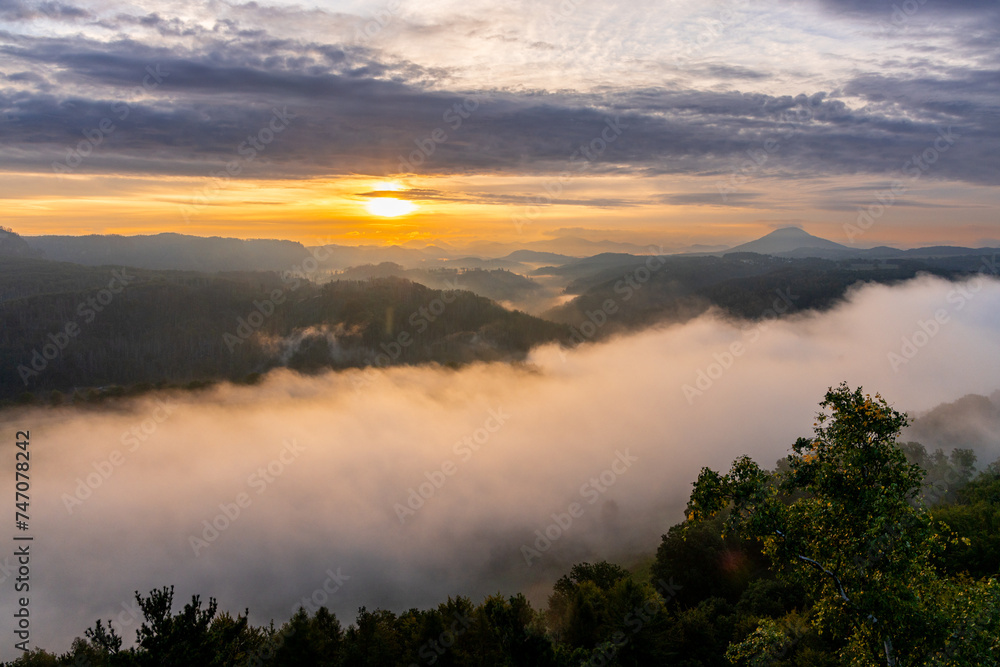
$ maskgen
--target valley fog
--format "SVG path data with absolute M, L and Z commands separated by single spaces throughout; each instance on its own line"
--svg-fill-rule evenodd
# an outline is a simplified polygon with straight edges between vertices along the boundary
M 15 430 L 32 431 L 32 642 L 62 652 L 98 618 L 110 619 L 129 644 L 139 623 L 132 592 L 176 584 L 175 611 L 197 593 L 235 614 L 249 607 L 252 623 L 283 622 L 305 598 L 333 609 L 346 627 L 361 605 L 399 610 L 438 604 L 449 596 L 525 592 L 542 607 L 554 581 L 575 562 L 608 559 L 631 565 L 635 558 L 655 552 L 660 536 L 681 519 L 691 485 L 703 465 L 723 469 L 744 452 L 770 468 L 799 436 L 810 435 L 816 408 L 827 387 L 843 381 L 881 394 L 897 408 L 913 415 L 969 393 L 990 394 L 1000 387 L 1000 282 L 982 278 L 959 284 L 924 278 L 899 286 L 863 286 L 832 311 L 760 323 L 730 322 L 715 315 L 575 349 L 539 348 L 522 365 L 478 364 L 455 370 L 425 367 L 339 372 L 307 377 L 284 371 L 271 373 L 255 386 L 221 385 L 199 393 L 167 392 L 91 409 L 68 407 L 3 412 L 4 456 L 12 461 Z M 8 633 L 15 605 L 12 594 L 3 596 L 0 613 Z M 981 467 L 1000 456 L 1000 445 L 978 453 Z M 0 579 L 14 577 L 7 554 L 0 558 Z M 12 476 L 4 475 L 3 497 L 13 497 Z

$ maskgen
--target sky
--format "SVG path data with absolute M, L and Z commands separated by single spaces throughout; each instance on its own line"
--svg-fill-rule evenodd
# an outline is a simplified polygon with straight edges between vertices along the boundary
M 96 407 L 22 408 L 0 412 L 0 426 L 6 434 L 30 425 L 33 470 L 31 516 L 37 531 L 31 563 L 32 643 L 60 653 L 99 618 L 110 619 L 128 643 L 142 620 L 132 605 L 133 593 L 176 584 L 175 612 L 196 593 L 235 614 L 249 607 L 253 624 L 283 623 L 306 596 L 333 609 L 346 627 L 360 608 L 429 608 L 454 595 L 526 594 L 543 610 L 555 580 L 579 562 L 613 561 L 628 566 L 653 553 L 667 529 L 681 520 L 692 485 L 703 465 L 723 471 L 744 454 L 770 470 L 799 437 L 809 436 L 825 391 L 842 380 L 883 397 L 913 417 L 972 392 L 1000 400 L 1000 281 L 980 276 L 959 284 L 926 277 L 895 286 L 861 284 L 831 311 L 756 322 L 733 322 L 715 312 L 680 325 L 655 328 L 595 345 L 538 347 L 524 364 L 475 364 L 453 370 L 438 366 L 374 368 L 301 376 L 284 369 L 269 374 L 256 386 L 220 384 L 201 393 L 162 392 Z M 14 611 L 12 556 L 0 553 L 0 630 L 9 638 Z M 1000 457 L 1000 440 L 977 451 L 980 468 Z M 549 527 L 575 502 L 584 510 L 563 529 Z M 321 592 L 331 570 L 341 583 L 332 594 Z M 0 454 L 13 461 L 14 438 L 0 442 Z M 0 493 L 12 497 L 14 476 L 3 476 Z M 14 658 L 13 641 L 2 641 L 0 659 Z M 535 530 L 554 535 L 547 547 Z
M 1000 4 L 994 0 L 667 0 L 620 3 L 591 0 L 275 2 L 0 0 L 0 223 L 25 235 L 164 232 L 354 244 L 526 242 L 566 235 L 680 247 L 698 243 L 735 245 L 788 225 L 852 246 L 1000 245 L 1000 70 Z

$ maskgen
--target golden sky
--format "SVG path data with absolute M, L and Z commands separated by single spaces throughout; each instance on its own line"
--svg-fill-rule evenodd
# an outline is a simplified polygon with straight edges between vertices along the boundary
M 564 235 L 681 247 L 693 244 L 734 244 L 792 224 L 835 241 L 858 245 L 987 244 L 1000 238 L 996 54 L 989 41 L 1000 25 L 996 4 L 971 0 L 900 15 L 887 4 L 832 0 L 766 4 L 737 0 L 659 3 L 521 2 L 349 2 L 237 4 L 84 2 L 57 6 L 21 0 L 0 11 L 0 93 L 5 135 L 0 151 L 0 222 L 25 235 L 171 232 L 353 244 L 527 242 Z

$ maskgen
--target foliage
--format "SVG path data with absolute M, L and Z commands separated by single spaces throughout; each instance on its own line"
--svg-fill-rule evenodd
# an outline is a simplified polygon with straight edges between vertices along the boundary
M 954 504 L 943 504 L 932 508 L 931 512 L 935 519 L 947 525 L 964 538 L 958 543 L 950 543 L 936 562 L 942 570 L 955 575 L 964 573 L 975 578 L 988 577 L 1000 577 L 1000 472 L 995 467 L 986 471 L 956 493 L 957 499 Z
M 843 385 L 826 393 L 812 439 L 798 439 L 783 471 L 771 476 L 746 456 L 736 460 L 726 476 L 704 468 L 691 495 L 688 510 L 694 520 L 717 516 L 728 508 L 727 531 L 760 540 L 780 573 L 794 570 L 802 576 L 814 601 L 812 624 L 820 631 L 846 638 L 843 659 L 854 665 L 923 665 L 954 637 L 963 614 L 969 613 L 968 594 L 989 601 L 993 594 L 990 582 L 957 583 L 941 576 L 932 562 L 947 546 L 958 542 L 946 526 L 936 524 L 926 509 L 914 505 L 924 474 L 920 467 L 909 463 L 895 440 L 907 420 L 877 395 L 872 397 Z M 774 624 L 764 624 L 762 631 L 732 650 L 744 660 L 776 632 Z M 996 628 L 999 618 L 985 618 L 984 624 Z
M 673 599 L 683 608 L 693 607 L 706 598 L 718 597 L 734 604 L 754 579 L 761 576 L 768 564 L 757 543 L 734 534 L 722 535 L 723 517 L 715 517 L 701 522 L 686 521 L 672 527 L 662 539 L 652 571 L 653 579 L 683 581 L 683 586 Z

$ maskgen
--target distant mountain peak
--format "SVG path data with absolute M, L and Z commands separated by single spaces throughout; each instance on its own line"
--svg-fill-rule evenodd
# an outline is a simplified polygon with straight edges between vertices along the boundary
M 775 230 L 760 238 L 740 245 L 730 249 L 726 252 L 752 252 L 771 255 L 790 252 L 804 248 L 849 250 L 846 246 L 813 235 L 798 227 L 786 227 Z
M 761 238 L 775 238 L 779 237 L 788 238 L 793 238 L 797 237 L 804 238 L 818 238 L 810 234 L 800 227 L 784 227 L 775 230 Z

